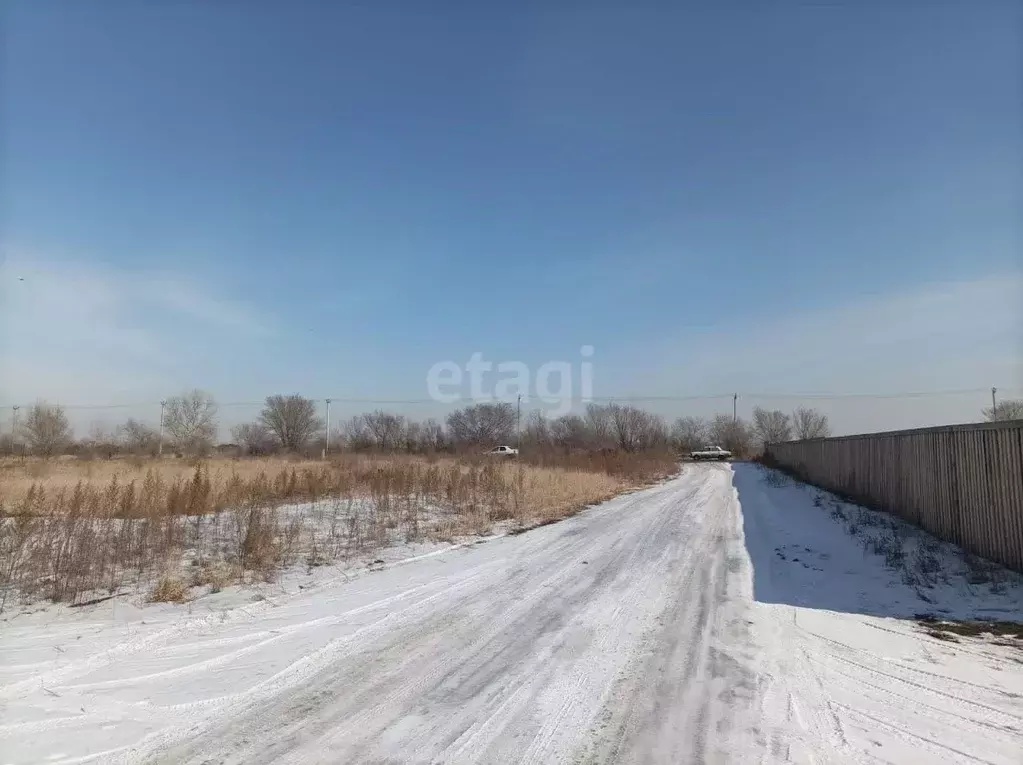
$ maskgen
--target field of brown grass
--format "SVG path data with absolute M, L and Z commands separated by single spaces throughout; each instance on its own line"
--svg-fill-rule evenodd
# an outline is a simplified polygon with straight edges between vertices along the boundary
M 181 479 L 191 478 L 198 461 L 168 457 L 160 459 L 128 456 L 106 460 L 60 457 L 52 459 L 0 457 L 0 500 L 17 501 L 25 496 L 33 486 L 42 487 L 49 491 L 72 488 L 80 482 L 87 486 L 96 487 L 103 486 L 115 479 L 124 485 L 133 480 L 142 481 L 150 470 L 168 483 Z M 243 480 L 252 479 L 260 474 L 275 475 L 285 469 L 292 470 L 317 469 L 323 466 L 323 461 L 280 457 L 235 459 L 214 457 L 200 462 L 213 482 L 223 482 L 236 475 Z
M 176 459 L 9 459 L 0 463 L 0 609 L 13 597 L 76 601 L 102 590 L 113 592 L 131 582 L 156 585 L 155 597 L 182 588 L 166 586 L 168 577 L 181 582 L 180 566 L 185 559 L 197 568 L 189 577 L 196 586 L 222 580 L 224 571 L 269 577 L 281 567 L 302 560 L 313 566 L 400 540 L 411 542 L 483 533 L 502 520 L 522 529 L 564 518 L 584 507 L 673 472 L 676 462 L 668 455 L 545 455 L 511 461 L 481 458 L 343 455 L 326 461 L 285 458 L 245 459 L 217 458 L 199 462 Z M 298 513 L 286 510 L 301 502 Z

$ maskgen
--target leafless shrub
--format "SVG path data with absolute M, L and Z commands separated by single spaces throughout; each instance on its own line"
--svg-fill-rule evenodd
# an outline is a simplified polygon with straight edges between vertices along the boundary
M 796 439 L 808 439 L 829 437 L 830 433 L 830 428 L 827 416 L 814 408 L 800 407 L 795 410 L 792 415 L 792 425 Z
M 566 452 L 586 450 L 608 450 L 617 448 L 617 437 L 614 433 L 610 407 L 591 403 L 586 408 L 583 414 L 567 414 L 550 421 L 540 409 L 527 413 L 523 436 L 523 446 L 545 450 L 556 449 Z
M 556 419 L 550 424 L 551 441 L 563 450 L 568 451 L 587 449 L 592 441 L 592 435 L 586 419 L 576 414 L 567 414 Z
M 708 441 L 708 423 L 703 418 L 695 417 L 682 417 L 675 420 L 672 426 L 671 433 L 672 442 L 676 449 L 682 453 L 686 454 L 699 449 Z
M 0 613 L 4 610 L 9 599 L 15 592 L 20 573 L 26 566 L 31 553 L 30 543 L 41 533 L 42 519 L 24 512 L 10 517 L 4 508 L 0 506 L 0 589 Z
M 1005 569 L 996 563 L 980 556 L 970 553 L 964 553 L 963 560 L 967 568 L 966 578 L 968 583 L 973 585 L 984 584 L 990 584 L 993 592 L 1004 592 L 1004 586 L 1007 575 Z
M 425 452 L 434 452 L 442 450 L 447 447 L 447 438 L 442 424 L 432 418 L 428 418 L 421 423 L 420 440 L 421 446 L 421 450 Z
M 158 430 L 130 417 L 125 423 L 118 428 L 119 436 L 124 447 L 128 452 L 134 455 L 144 455 L 153 456 L 159 451 L 159 434 Z
M 366 423 L 364 415 L 357 415 L 338 426 L 335 440 L 339 443 L 344 444 L 350 451 L 363 451 L 372 449 L 373 441 L 369 429 Z
M 257 456 L 272 454 L 277 450 L 279 443 L 267 426 L 260 422 L 237 425 L 231 429 L 232 438 L 241 448 L 246 455 Z
M 218 592 L 226 587 L 241 581 L 244 572 L 240 564 L 223 561 L 213 561 L 201 564 L 194 573 L 191 582 L 192 587 L 199 587 L 208 586 L 211 592 Z
M 41 402 L 29 407 L 24 421 L 20 426 L 20 434 L 31 452 L 40 456 L 48 457 L 60 453 L 68 444 L 72 437 L 72 431 L 66 414 L 61 407 Z
M 411 420 L 406 422 L 400 435 L 396 451 L 403 451 L 412 454 L 420 454 L 429 450 L 424 447 L 423 423 Z
M 993 407 L 990 407 L 983 410 L 983 416 L 985 420 L 993 422 L 997 421 L 1018 420 L 1023 419 L 1023 399 L 1007 399 L 996 403 Z
M 936 584 L 938 575 L 942 568 L 940 558 L 941 544 L 937 539 L 926 534 L 921 534 L 914 550 L 911 562 L 912 566 L 928 584 Z
M 583 421 L 583 427 L 585 446 L 595 449 L 604 449 L 612 447 L 616 442 L 610 407 L 591 403 L 586 406 Z
M 80 459 L 111 459 L 119 452 L 120 448 L 116 434 L 112 432 L 101 422 L 95 422 L 90 425 L 87 437 L 81 440 L 77 445 L 73 445 L 68 451 L 76 453 Z
M 549 469 L 574 470 L 604 474 L 632 482 L 639 483 L 658 480 L 674 474 L 678 471 L 678 463 L 674 454 L 667 449 L 660 451 L 638 452 L 631 453 L 609 450 L 571 452 L 567 453 L 539 452 L 523 455 L 518 462 L 522 464 Z
M 152 591 L 149 598 L 151 602 L 171 602 L 175 603 L 182 602 L 187 598 L 188 592 L 188 586 L 181 578 L 172 576 L 164 576 L 159 579 Z
M 860 525 L 873 528 L 886 526 L 890 523 L 884 516 L 879 513 L 861 509 L 859 515 Z
M 9 433 L 0 434 L 0 454 L 9 455 L 14 455 L 19 449 L 19 445 L 15 434 Z
M 659 417 L 636 407 L 612 403 L 607 406 L 612 435 L 618 448 L 627 452 L 632 452 L 665 444 L 667 440 L 666 429 L 663 420 Z
M 407 422 L 405 417 L 380 410 L 376 410 L 363 416 L 368 434 L 373 447 L 379 450 L 387 452 L 398 451 L 403 447 L 406 435 Z
M 186 454 L 201 455 L 208 454 L 216 440 L 217 430 L 217 406 L 212 396 L 200 390 L 196 389 L 167 400 L 164 425 L 176 448 Z
M 529 412 L 526 416 L 522 434 L 522 445 L 539 450 L 550 449 L 554 444 L 551 423 L 542 410 L 537 409 Z
M 773 488 L 780 488 L 789 486 L 793 484 L 792 479 L 782 471 L 768 468 L 763 470 L 763 479 L 766 484 Z
M 240 522 L 240 543 L 239 548 L 241 564 L 247 569 L 258 572 L 266 579 L 270 578 L 283 559 L 283 546 L 278 534 L 276 512 L 268 509 L 252 509 L 238 515 Z
M 754 435 L 748 424 L 741 418 L 734 418 L 730 415 L 720 414 L 714 417 L 710 424 L 708 434 L 711 440 L 737 456 L 743 457 L 751 454 Z
M 899 570 L 905 568 L 906 558 L 903 539 L 897 532 L 890 531 L 864 535 L 861 543 L 863 547 L 884 558 L 885 566 L 892 570 Z

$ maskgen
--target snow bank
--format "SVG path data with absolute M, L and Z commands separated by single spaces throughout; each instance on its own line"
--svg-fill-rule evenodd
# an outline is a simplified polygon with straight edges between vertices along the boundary
M 756 601 L 886 617 L 910 618 L 925 613 L 960 619 L 1023 621 L 1023 576 L 972 556 L 895 517 L 847 503 L 826 492 L 791 480 L 779 473 L 750 464 L 734 465 L 734 485 L 743 510 L 746 544 L 753 566 Z

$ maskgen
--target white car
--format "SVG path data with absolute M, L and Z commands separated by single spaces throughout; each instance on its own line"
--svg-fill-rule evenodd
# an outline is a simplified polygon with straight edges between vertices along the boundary
M 708 446 L 692 452 L 689 457 L 694 460 L 727 460 L 731 458 L 732 453 L 718 446 Z
M 485 454 L 496 456 L 517 456 L 520 450 L 504 445 L 495 447 Z

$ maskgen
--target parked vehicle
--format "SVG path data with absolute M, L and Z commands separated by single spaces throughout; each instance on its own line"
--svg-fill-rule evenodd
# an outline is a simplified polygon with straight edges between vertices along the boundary
M 519 450 L 511 447 L 502 445 L 495 447 L 485 454 L 496 456 L 518 456 Z
M 692 452 L 690 456 L 692 460 L 727 460 L 732 457 L 732 453 L 719 446 L 708 446 Z

